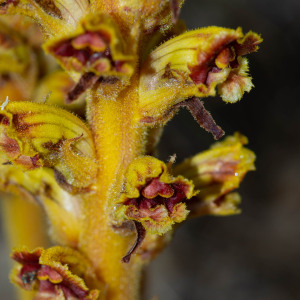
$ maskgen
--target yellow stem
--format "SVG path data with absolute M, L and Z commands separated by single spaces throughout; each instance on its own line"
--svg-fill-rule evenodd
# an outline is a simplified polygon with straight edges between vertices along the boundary
M 99 168 L 96 193 L 86 200 L 82 234 L 80 238 L 79 247 L 93 263 L 99 278 L 104 281 L 107 287 L 106 300 L 131 300 L 138 299 L 142 266 L 133 256 L 131 263 L 126 264 L 121 262 L 122 257 L 126 254 L 134 241 L 136 235 L 125 236 L 117 232 L 112 226 L 112 214 L 114 210 L 114 206 L 118 200 L 121 192 L 125 171 L 129 163 L 136 157 L 144 152 L 144 137 L 146 130 L 138 125 L 137 117 L 138 91 L 135 84 L 131 84 L 130 87 L 126 88 L 115 97 L 109 92 L 109 87 L 102 87 L 91 92 L 89 101 L 92 128 L 95 138 Z
M 44 213 L 39 205 L 24 197 L 8 195 L 1 199 L 1 207 L 2 215 L 6 236 L 9 244 L 9 248 L 24 246 L 24 245 L 31 249 L 38 247 L 43 247 L 47 248 L 49 245 L 49 241 L 47 235 Z M 27 300 L 33 299 L 34 293 L 33 293 L 17 288 L 16 290 L 18 297 L 18 299 Z
M 44 213 L 39 205 L 29 200 L 16 196 L 9 196 L 1 199 L 4 224 L 6 232 L 7 238 L 11 247 L 19 247 L 24 245 L 31 249 L 38 247 L 48 247 L 49 245 L 44 215 Z

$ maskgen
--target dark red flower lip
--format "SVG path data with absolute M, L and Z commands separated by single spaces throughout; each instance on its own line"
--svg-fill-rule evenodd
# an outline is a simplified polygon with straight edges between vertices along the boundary
M 135 253 L 141 245 L 146 235 L 146 229 L 145 227 L 148 222 L 152 222 L 157 223 L 157 226 L 164 226 L 164 218 L 168 218 L 170 223 L 177 209 L 175 206 L 180 203 L 184 203 L 188 200 L 187 195 L 190 189 L 190 185 L 182 179 L 180 178 L 175 179 L 169 183 L 164 182 L 160 179 L 164 171 L 157 177 L 149 178 L 144 185 L 138 187 L 140 196 L 137 198 L 127 198 L 122 204 L 125 209 L 125 215 L 132 219 L 135 225 L 137 236 L 135 243 L 128 252 L 122 259 L 122 262 L 128 263 L 133 253 Z

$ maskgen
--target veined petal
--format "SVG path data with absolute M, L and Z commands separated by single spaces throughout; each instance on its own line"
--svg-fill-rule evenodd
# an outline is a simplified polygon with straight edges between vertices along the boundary
M 237 188 L 247 172 L 255 169 L 254 163 L 255 157 L 254 153 L 242 146 L 248 142 L 247 138 L 237 133 L 233 136 L 227 137 L 224 141 L 214 144 L 211 149 L 186 160 L 174 168 L 174 174 L 181 174 L 194 182 L 196 188 L 200 190 L 196 196 L 188 202 L 188 208 L 191 212 L 190 216 L 198 216 L 207 214 L 218 215 L 226 215 L 239 213 L 238 205 L 241 199 L 237 193 L 229 193 Z
M 151 124 L 159 122 L 166 122 L 172 116 L 174 108 L 183 101 L 192 97 L 203 97 L 214 96 L 216 87 L 219 87 L 219 92 L 225 101 L 234 102 L 240 99 L 244 91 L 249 91 L 252 86 L 251 79 L 247 75 L 247 62 L 241 56 L 257 50 L 257 46 L 262 40 L 259 35 L 250 32 L 244 36 L 240 28 L 235 30 L 217 27 L 209 27 L 184 33 L 164 43 L 153 51 L 149 56 L 142 68 L 140 82 L 140 108 L 142 121 Z
M 65 299 L 69 300 L 73 299 L 92 300 L 99 299 L 100 294 L 99 290 L 103 285 L 97 280 L 91 265 L 84 256 L 74 249 L 56 246 L 48 249 L 38 248 L 32 251 L 25 248 L 15 249 L 12 254 L 12 258 L 19 263 L 14 269 L 11 275 L 11 280 L 16 284 L 26 290 L 31 290 L 36 291 L 35 299 Z
M 72 187 L 76 191 L 91 185 L 96 175 L 97 167 L 95 160 L 95 152 L 92 137 L 90 131 L 80 119 L 69 113 L 61 109 L 43 104 L 39 104 L 25 101 L 23 102 L 10 102 L 0 111 L 1 155 L 2 163 L 10 163 L 24 170 L 30 170 L 42 167 L 47 167 L 55 169 L 57 181 L 64 187 L 68 189 L 72 192 Z

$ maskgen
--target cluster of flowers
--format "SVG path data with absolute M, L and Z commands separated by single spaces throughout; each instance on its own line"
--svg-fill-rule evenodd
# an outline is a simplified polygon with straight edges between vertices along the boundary
M 208 150 L 175 165 L 175 157 L 166 164 L 153 156 L 164 126 L 182 106 L 187 108 L 201 127 L 212 133 L 216 140 L 225 134 L 215 122 L 200 99 L 219 94 L 224 101 L 233 103 L 241 99 L 244 93 L 250 91 L 253 85 L 249 76 L 246 55 L 257 50 L 262 38 L 251 31 L 244 36 L 241 29 L 210 27 L 188 31 L 178 17 L 183 1 L 167 0 L 136 1 L 130 0 L 0 0 L 0 69 L 0 98 L 2 102 L 0 113 L 0 188 L 5 198 L 7 212 L 13 208 L 14 197 L 24 202 L 24 207 L 32 202 L 38 203 L 43 211 L 34 210 L 24 213 L 24 220 L 19 222 L 23 239 L 28 236 L 27 247 L 36 247 L 30 236 L 35 235 L 25 224 L 29 220 L 42 228 L 41 213 L 46 215 L 49 228 L 36 234 L 35 240 L 41 240 L 40 247 L 31 251 L 16 242 L 12 257 L 18 263 L 11 276 L 13 282 L 27 290 L 35 291 L 35 299 L 137 299 L 142 269 L 169 241 L 175 225 L 189 218 L 206 215 L 229 215 L 239 213 L 240 195 L 234 192 L 247 172 L 254 169 L 255 154 L 246 148 L 247 138 L 237 133 L 214 145 Z M 46 249 L 45 235 L 57 246 Z

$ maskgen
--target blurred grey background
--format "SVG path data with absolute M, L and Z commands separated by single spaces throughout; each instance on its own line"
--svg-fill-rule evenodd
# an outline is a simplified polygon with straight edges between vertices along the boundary
M 237 130 L 246 135 L 250 141 L 249 147 L 256 152 L 257 158 L 256 164 L 257 170 L 247 175 L 240 189 L 243 200 L 242 207 L 243 213 L 238 216 L 217 218 L 205 217 L 186 222 L 176 233 L 173 240 L 167 249 L 159 255 L 149 268 L 146 279 L 145 300 L 152 300 L 155 295 L 161 300 L 287 300 L 300 299 L 300 159 L 300 103 L 298 94 L 300 75 L 300 0 L 187 0 L 181 14 L 189 29 L 212 25 L 235 28 L 241 26 L 245 32 L 252 30 L 262 34 L 264 41 L 259 51 L 249 56 L 251 74 L 256 87 L 238 103 L 233 105 L 223 103 L 219 97 L 204 100 L 206 107 L 212 114 L 217 123 L 230 135 Z M 213 138 L 198 126 L 190 114 L 182 110 L 166 127 L 160 147 L 161 158 L 167 160 L 170 155 L 176 152 L 178 161 L 208 148 L 213 142 Z M 0 251 L 0 299 L 14 299 L 12 295 L 12 287 L 8 282 L 9 262 L 8 253 L 2 241 Z

